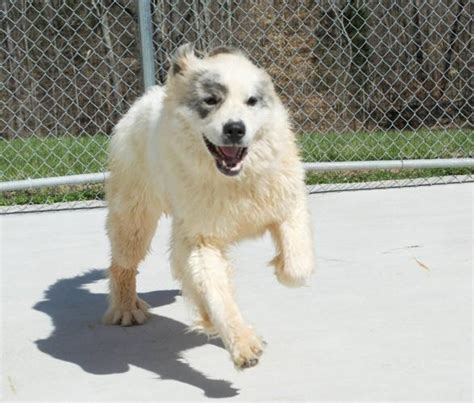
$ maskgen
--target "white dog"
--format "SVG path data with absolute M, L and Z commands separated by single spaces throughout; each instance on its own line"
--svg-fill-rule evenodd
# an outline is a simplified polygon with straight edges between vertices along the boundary
M 137 101 L 117 125 L 110 149 L 110 175 L 106 187 L 108 206 L 107 228 L 111 244 L 112 260 L 109 270 L 110 282 L 110 306 L 104 318 L 105 323 L 127 325 L 144 323 L 148 315 L 148 305 L 136 295 L 136 278 L 138 263 L 145 257 L 161 214 L 172 214 L 171 264 L 174 275 L 182 284 L 183 295 L 195 305 L 198 318 L 197 327 L 205 332 L 219 335 L 238 369 L 256 365 L 263 348 L 263 342 L 245 322 L 234 300 L 230 277 L 231 269 L 226 253 L 229 246 L 242 239 L 259 236 L 269 230 L 276 245 L 276 257 L 272 260 L 278 280 L 288 286 L 299 286 L 304 284 L 312 272 L 314 259 L 303 169 L 285 109 L 276 95 L 269 74 L 253 65 L 240 51 L 224 48 L 217 49 L 203 58 L 197 57 L 190 46 L 186 45 L 178 50 L 173 58 L 166 87 L 155 86 Z

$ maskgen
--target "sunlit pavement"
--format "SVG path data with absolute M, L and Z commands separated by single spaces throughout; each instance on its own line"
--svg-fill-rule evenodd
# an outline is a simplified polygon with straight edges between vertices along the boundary
M 153 306 L 151 320 L 142 326 L 125 328 L 101 325 L 100 320 L 106 306 L 106 281 L 103 277 L 110 257 L 104 229 L 105 209 L 86 210 L 1 216 L 1 249 L 2 355 L 1 360 L 2 400 L 199 400 L 209 398 L 252 400 L 435 400 L 472 401 L 472 184 L 318 194 L 310 195 L 318 268 L 308 288 L 286 289 L 278 283 L 267 263 L 274 255 L 269 237 L 244 242 L 233 250 L 236 295 L 244 315 L 269 344 L 258 367 L 241 372 L 236 371 L 220 342 L 186 331 L 193 318 L 170 274 L 168 259 L 169 218 L 162 221 L 153 243 L 153 250 L 141 267 L 137 286 L 143 298 Z

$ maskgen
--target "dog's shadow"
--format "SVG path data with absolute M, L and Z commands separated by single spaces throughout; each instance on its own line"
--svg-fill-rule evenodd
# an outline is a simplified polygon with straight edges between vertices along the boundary
M 207 344 L 212 344 L 222 348 L 220 341 L 210 340 L 205 336 L 188 332 L 185 324 L 163 316 L 153 315 L 145 325 L 131 327 L 107 326 L 100 324 L 100 319 L 106 308 L 106 294 L 93 294 L 83 287 L 105 277 L 105 270 L 94 269 L 76 277 L 58 280 L 46 291 L 44 300 L 35 305 L 34 309 L 45 313 L 52 318 L 54 330 L 48 338 L 36 341 L 39 350 L 57 359 L 77 364 L 87 372 L 100 375 L 126 372 L 133 365 L 155 373 L 162 379 L 174 380 L 194 386 L 202 390 L 206 396 L 216 398 L 237 396 L 238 392 L 229 381 L 208 378 L 200 372 L 194 369 L 182 359 L 181 354 L 186 350 Z M 168 290 L 140 294 L 153 308 L 173 303 L 179 294 L 179 290 Z

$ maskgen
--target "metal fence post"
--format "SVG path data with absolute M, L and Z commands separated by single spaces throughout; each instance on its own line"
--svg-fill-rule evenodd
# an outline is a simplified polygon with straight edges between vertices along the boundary
M 155 84 L 154 50 L 153 45 L 153 36 L 150 5 L 150 0 L 137 0 L 138 17 L 140 37 L 140 49 L 142 72 L 144 89 L 147 89 Z

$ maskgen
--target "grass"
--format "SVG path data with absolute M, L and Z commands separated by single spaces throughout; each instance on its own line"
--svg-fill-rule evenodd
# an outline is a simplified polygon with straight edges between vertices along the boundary
M 325 173 L 309 173 L 306 178 L 307 184 L 320 184 L 343 183 L 369 182 L 376 181 L 409 179 L 435 177 L 451 175 L 457 176 L 462 175 L 474 175 L 474 170 L 469 168 L 443 169 L 437 168 L 435 169 L 398 170 L 364 171 L 327 172 Z
M 474 153 L 474 130 L 442 130 L 436 131 L 420 130 L 409 132 L 373 132 L 318 134 L 306 134 L 299 137 L 304 161 L 340 161 L 448 158 L 472 157 Z M 6 140 L 0 140 L 0 181 L 100 172 L 106 169 L 108 135 L 98 134 L 93 136 L 50 138 L 34 138 Z M 326 183 L 342 183 L 450 175 L 473 175 L 474 169 L 426 169 L 406 171 L 379 171 L 314 173 L 308 174 L 307 180 L 309 184 Z M 103 185 L 88 185 L 87 186 L 63 187 L 30 191 L 9 192 L 0 194 L 0 205 L 47 203 L 81 200 L 103 199 Z
M 66 136 L 59 138 L 40 138 L 34 137 L 9 140 L 0 140 L 0 181 L 19 180 L 29 178 L 36 178 L 100 172 L 104 170 L 106 166 L 108 136 L 101 134 L 77 137 Z
M 351 161 L 374 160 L 417 159 L 452 158 L 470 157 L 474 156 L 474 130 L 439 130 L 435 131 L 419 130 L 420 131 L 390 132 L 364 132 L 321 135 L 313 134 L 307 134 L 300 137 L 300 142 L 302 146 L 302 153 L 304 161 Z

